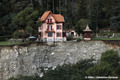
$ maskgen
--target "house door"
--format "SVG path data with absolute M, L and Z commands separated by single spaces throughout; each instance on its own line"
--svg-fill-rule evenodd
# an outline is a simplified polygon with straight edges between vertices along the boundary
M 48 36 L 47 41 L 54 41 L 53 36 L 53 32 L 48 32 Z

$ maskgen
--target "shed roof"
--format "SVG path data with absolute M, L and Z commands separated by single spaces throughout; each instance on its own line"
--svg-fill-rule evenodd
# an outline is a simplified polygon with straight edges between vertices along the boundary
M 85 30 L 83 30 L 84 32 L 87 31 L 92 31 L 89 27 L 88 25 L 87 25 Z

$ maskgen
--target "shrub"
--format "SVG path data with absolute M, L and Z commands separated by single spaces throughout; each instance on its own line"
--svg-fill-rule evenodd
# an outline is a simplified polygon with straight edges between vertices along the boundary
M 0 36 L 0 41 L 5 41 L 13 37 L 11 36 L 13 35 L 7 35 L 5 36 Z
M 101 60 L 101 62 L 106 62 L 112 65 L 112 67 L 116 67 L 117 66 L 120 59 L 119 55 L 117 54 L 119 53 L 113 50 L 109 50 L 107 51 L 102 53 Z
M 119 77 L 119 73 L 120 67 L 119 69 L 120 65 L 118 63 L 120 59 L 120 58 L 117 52 L 113 50 L 109 50 L 107 51 L 102 53 L 101 59 L 99 64 L 95 65 L 95 66 L 90 68 L 86 71 L 87 73 L 87 75 L 92 76 L 114 76 L 118 75 Z

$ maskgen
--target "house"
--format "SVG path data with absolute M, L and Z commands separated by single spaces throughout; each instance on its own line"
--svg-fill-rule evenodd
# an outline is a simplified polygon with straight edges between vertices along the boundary
M 41 21 L 42 23 L 42 24 L 39 28 L 38 30 L 40 34 L 41 39 L 44 41 L 66 41 L 66 36 L 64 31 L 63 30 L 63 23 L 65 22 L 64 17 L 60 14 L 54 14 L 50 11 L 46 11 L 38 21 Z
M 76 30 L 69 29 L 71 30 L 66 31 L 66 36 L 71 36 L 75 38 L 79 36 L 75 31 Z
M 91 40 L 92 36 L 92 31 L 89 27 L 88 25 L 87 25 L 85 30 L 83 30 L 84 34 L 84 40 Z

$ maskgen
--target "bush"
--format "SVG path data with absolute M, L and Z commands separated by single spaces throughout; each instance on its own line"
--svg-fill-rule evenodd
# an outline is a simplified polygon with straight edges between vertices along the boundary
M 119 53 L 113 50 L 109 50 L 107 51 L 102 53 L 101 59 L 99 64 L 95 65 L 93 65 L 95 66 L 90 68 L 86 71 L 87 73 L 87 75 L 92 76 L 107 76 L 105 77 L 110 76 L 117 76 L 115 75 L 120 76 L 119 73 L 120 75 L 119 71 L 120 73 L 119 69 L 120 70 L 119 66 L 120 68 L 120 65 L 118 63 L 120 58 L 118 54 Z
M 5 41 L 13 37 L 11 36 L 13 35 L 7 35 L 5 36 L 0 36 L 0 41 Z
M 67 41 L 73 40 L 73 36 L 68 35 L 70 36 L 67 37 Z
M 12 77 L 9 79 L 7 80 L 41 80 L 39 76 L 35 74 L 36 75 L 30 76 L 28 76 L 18 75 L 17 78 Z
M 112 65 L 112 67 L 116 67 L 117 66 L 120 59 L 119 54 L 118 56 L 118 52 L 112 50 L 108 50 L 108 51 L 102 53 L 101 60 L 101 62 L 106 62 Z
M 14 38 L 25 38 L 27 36 L 25 32 L 21 32 L 18 30 L 16 30 L 13 34 Z

